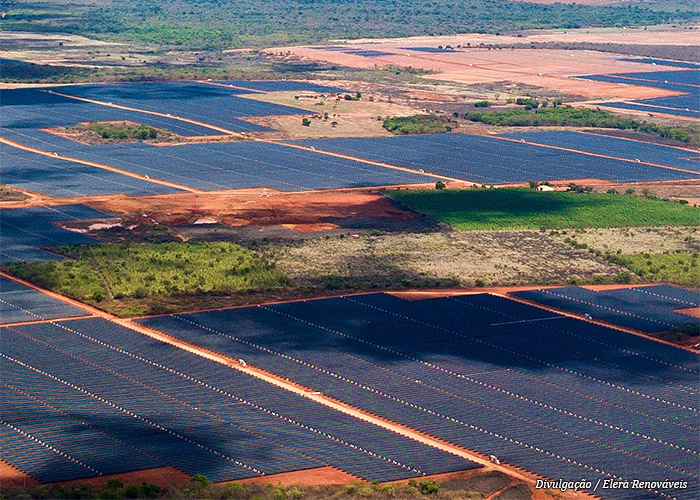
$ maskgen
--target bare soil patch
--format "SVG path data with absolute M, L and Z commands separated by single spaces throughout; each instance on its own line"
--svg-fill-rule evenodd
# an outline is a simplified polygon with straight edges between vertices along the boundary
M 110 479 L 120 479 L 125 485 L 132 484 L 140 484 L 144 482 L 157 485 L 163 487 L 176 484 L 184 484 L 190 480 L 191 476 L 171 466 L 140 470 L 129 472 L 61 482 L 51 483 L 55 485 L 69 485 L 79 483 L 87 483 L 97 488 L 104 486 Z
M 17 469 L 4 461 L 0 460 L 0 489 L 10 487 L 34 487 L 40 484 L 37 480 Z
M 344 485 L 353 483 L 359 481 L 357 477 L 345 472 L 330 466 L 323 467 L 292 472 L 269 475 L 236 481 L 234 482 L 245 484 L 269 484 L 290 486 L 295 485 L 303 486 L 324 485 Z
M 0 185 L 0 202 L 15 201 L 21 201 L 27 199 L 29 196 L 23 192 L 13 187 L 5 186 Z
M 325 191 L 301 193 L 288 193 L 265 189 L 246 190 L 218 193 L 191 193 L 135 197 L 113 198 L 91 204 L 94 208 L 118 214 L 127 219 L 136 218 L 135 223 L 139 220 L 169 226 L 196 225 L 206 227 L 212 222 L 233 226 L 271 226 L 280 225 L 301 226 L 305 230 L 315 226 L 318 231 L 324 227 L 318 224 L 339 225 L 342 220 L 362 217 L 384 219 L 391 221 L 410 221 L 416 218 L 415 214 L 396 207 L 388 200 L 370 189 L 362 191 Z

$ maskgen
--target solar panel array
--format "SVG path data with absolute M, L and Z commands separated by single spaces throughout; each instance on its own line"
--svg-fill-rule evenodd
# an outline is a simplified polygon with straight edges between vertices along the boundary
M 16 209 L 3 209 L 0 215 L 0 237 L 2 244 L 0 251 L 0 264 L 11 264 L 21 262 L 31 262 L 51 260 L 61 260 L 60 256 L 40 249 L 40 247 L 49 247 L 68 244 L 84 244 L 97 243 L 97 240 L 78 233 L 65 230 L 55 225 L 56 222 L 66 221 L 100 219 L 108 217 L 105 213 L 94 210 L 82 205 L 63 205 L 48 207 L 35 207 Z
M 664 71 L 637 73 L 626 73 L 610 75 L 588 75 L 579 77 L 581 78 L 598 81 L 659 88 L 684 93 L 674 96 L 644 99 L 627 102 L 619 102 L 603 103 L 603 105 L 623 109 L 631 109 L 659 113 L 671 114 L 679 116 L 700 117 L 700 69 L 688 69 L 677 71 Z
M 700 491 L 698 471 L 700 447 L 697 401 L 699 366 L 695 354 L 487 294 L 407 302 L 381 293 L 142 319 L 142 323 L 201 346 L 235 357 L 351 404 L 441 438 L 553 479 L 592 480 L 600 477 L 651 480 L 677 479 L 688 482 L 688 488 L 662 489 L 660 494 L 651 491 L 613 490 L 595 493 L 606 498 L 696 498 Z
M 309 114 L 307 110 L 240 97 L 247 92 L 243 90 L 195 82 L 158 82 L 156 83 L 139 83 L 104 85 L 85 85 L 61 88 L 61 93 L 161 113 L 169 114 L 175 117 L 186 118 L 235 131 L 259 131 L 268 129 L 237 119 L 241 117 L 254 116 Z
M 180 191 L 170 187 L 84 164 L 46 156 L 0 143 L 0 154 L 2 158 L 0 165 L 0 177 L 2 184 L 41 193 L 58 198 L 124 193 L 133 196 L 172 193 Z
M 0 276 L 0 324 L 5 324 L 48 319 L 81 316 L 89 314 L 84 310 L 58 300 L 18 283 Z
M 628 140 L 608 136 L 566 131 L 546 131 L 544 132 L 528 132 L 505 134 L 504 136 L 536 143 L 579 150 L 597 154 L 612 156 L 634 160 L 640 160 L 652 163 L 691 170 L 700 173 L 700 162 L 688 159 L 694 154 L 686 150 L 673 147 Z
M 98 318 L 5 327 L 0 342 L 0 362 L 3 409 L 0 437 L 1 458 L 45 483 L 170 465 L 190 474 L 203 474 L 213 481 L 233 480 L 331 465 L 368 480 L 385 481 L 479 467 L 474 463 L 422 444 L 334 410 L 207 359 Z
M 616 60 L 627 62 L 631 62 L 656 65 L 676 67 L 685 68 L 700 68 L 700 63 L 680 61 L 675 61 L 659 59 L 645 58 L 619 58 Z
M 540 180 L 564 180 L 588 178 L 604 179 L 622 182 L 687 178 L 692 175 L 677 171 L 631 162 L 592 156 L 533 145 L 508 142 L 496 138 L 463 134 L 440 134 L 435 135 L 365 138 L 348 138 L 303 140 L 298 143 L 330 151 L 442 175 L 489 184 L 502 184 Z
M 13 140 L 36 148 L 56 152 L 66 156 L 97 162 L 149 177 L 205 190 L 214 190 L 266 187 L 287 191 L 436 182 L 435 177 L 380 167 L 361 162 L 272 143 L 248 141 L 196 144 L 160 147 L 142 143 L 109 144 L 88 146 L 40 131 L 23 131 L 10 136 Z
M 648 287 L 626 288 L 614 290 L 594 291 L 579 287 L 566 287 L 514 292 L 514 295 L 549 306 L 582 314 L 588 314 L 594 318 L 650 333 L 665 331 L 697 320 L 691 316 L 674 312 L 674 310 L 700 306 L 700 293 L 677 287 L 661 285 Z
M 210 128 L 170 118 L 96 104 L 48 93 L 43 89 L 22 89 L 0 90 L 0 124 L 3 128 L 18 129 L 34 129 L 77 125 L 84 122 L 95 121 L 130 121 L 164 129 L 183 136 L 190 136 L 220 134 Z M 248 126 L 255 128 L 252 124 L 239 120 L 230 126 L 240 125 L 242 131 L 249 130 Z M 61 87 L 57 92 L 62 92 L 65 88 Z

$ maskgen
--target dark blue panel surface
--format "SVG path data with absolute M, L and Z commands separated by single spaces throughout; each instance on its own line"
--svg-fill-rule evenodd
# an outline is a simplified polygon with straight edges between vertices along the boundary
M 38 154 L 0 143 L 0 154 L 2 158 L 0 165 L 0 179 L 3 184 L 41 193 L 57 198 L 121 193 L 133 196 L 158 194 L 179 192 L 176 189 L 144 180 L 139 179 L 108 170 Z
M 488 137 L 453 133 L 436 135 L 400 137 L 322 139 L 297 141 L 302 144 L 313 146 L 321 150 L 326 150 L 442 175 L 489 184 L 503 184 L 524 182 L 535 179 L 540 180 L 603 179 L 621 182 L 689 178 L 690 174 L 632 162 L 603 158 Z
M 0 324 L 5 324 L 46 319 L 60 318 L 87 315 L 86 311 L 53 298 L 5 278 L 0 277 Z
M 38 456 L 30 452 L 35 443 L 30 439 L 14 439 L 13 453 L 2 457 L 41 480 L 52 481 L 170 464 L 190 474 L 202 474 L 217 482 L 331 465 L 370 480 L 385 481 L 477 467 L 473 463 L 340 413 L 230 368 L 100 319 L 90 319 L 51 324 L 36 324 L 7 328 L 0 341 L 3 383 L 11 391 L 23 388 L 5 418 L 22 432 L 36 436 L 66 456 L 76 459 L 81 467 L 47 474 L 54 457 L 47 453 Z M 116 440 L 151 460 L 124 461 L 125 453 L 117 448 L 108 453 L 103 449 Z M 48 406 L 62 415 L 56 421 L 44 418 Z M 88 432 L 103 434 L 108 439 L 98 443 Z M 0 432 L 3 448 L 10 441 Z M 81 433 L 74 432 L 82 421 Z
M 385 294 L 372 294 L 140 319 L 146 325 L 260 367 L 341 400 L 412 427 L 551 478 L 575 479 L 612 475 L 622 478 L 687 480 L 691 488 L 662 489 L 663 494 L 690 499 L 697 487 L 698 439 L 698 358 L 692 353 L 491 295 L 473 295 L 408 302 Z M 616 499 L 655 496 L 648 492 L 598 491 L 596 495 Z
M 42 247 L 50 247 L 67 244 L 84 244 L 95 243 L 99 241 L 80 234 L 62 229 L 53 223 L 63 221 L 101 219 L 109 216 L 105 214 L 81 205 L 61 205 L 63 206 L 36 207 L 17 209 L 5 209 L 0 211 L 0 238 L 2 242 L 0 249 L 0 264 L 7 264 L 36 261 L 59 260 L 60 256 L 38 249 Z
M 545 132 L 529 132 L 506 134 L 507 137 L 526 140 L 530 142 L 579 150 L 592 153 L 648 162 L 700 172 L 700 162 L 687 159 L 693 156 L 697 156 L 687 150 L 666 146 L 622 139 L 608 136 L 565 131 L 547 131 Z

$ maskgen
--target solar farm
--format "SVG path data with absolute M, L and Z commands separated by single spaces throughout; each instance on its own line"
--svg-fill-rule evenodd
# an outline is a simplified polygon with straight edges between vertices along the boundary
M 472 295 L 412 302 L 381 294 L 290 303 L 231 310 L 149 318 L 139 322 L 233 358 L 242 358 L 275 374 L 288 376 L 329 396 L 483 454 L 493 454 L 517 466 L 548 476 L 573 480 L 589 474 L 629 479 L 640 473 L 658 479 L 688 480 L 692 490 L 664 492 L 672 496 L 691 498 L 700 486 L 697 475 L 696 386 L 697 356 L 631 336 L 622 338 L 605 328 L 589 328 L 585 323 L 490 295 Z M 628 498 L 630 493 L 609 492 L 607 498 Z M 606 354 L 592 363 L 589 357 L 603 349 Z
M 244 53 L 222 51 L 221 57 L 271 58 L 275 64 L 250 81 L 245 72 L 181 73 L 178 81 L 52 80 L 30 85 L 0 85 L 0 498 L 76 496 L 79 489 L 114 487 L 129 497 L 190 498 L 200 485 L 226 488 L 205 497 L 299 500 L 334 485 L 338 497 L 526 500 L 599 498 L 613 500 L 692 500 L 700 497 L 699 292 L 694 288 L 700 247 L 700 153 L 694 121 L 698 118 L 698 63 L 646 53 L 524 47 L 556 42 L 564 34 L 550 33 L 538 41 L 498 35 L 343 42 Z M 631 123 L 644 112 L 656 113 L 647 130 L 582 123 L 498 125 L 467 120 L 467 111 L 531 112 L 563 104 L 569 109 L 611 108 Z M 440 133 L 413 130 L 411 121 L 441 121 Z M 489 491 L 470 488 L 497 479 L 502 482 Z M 407 129 L 390 129 L 389 119 L 406 120 Z M 501 36 L 509 46 L 490 50 Z M 144 493 L 151 482 L 164 489 Z M 515 53 L 520 64 L 503 63 Z

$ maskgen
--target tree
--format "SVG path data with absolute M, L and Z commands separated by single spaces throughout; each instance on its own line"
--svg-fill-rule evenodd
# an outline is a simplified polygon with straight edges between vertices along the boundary
M 310 126 L 311 122 L 308 118 L 303 118 L 302 121 L 302 125 L 305 126 Z
M 446 184 L 442 181 L 437 181 L 435 185 L 436 190 L 441 190 L 446 188 Z

